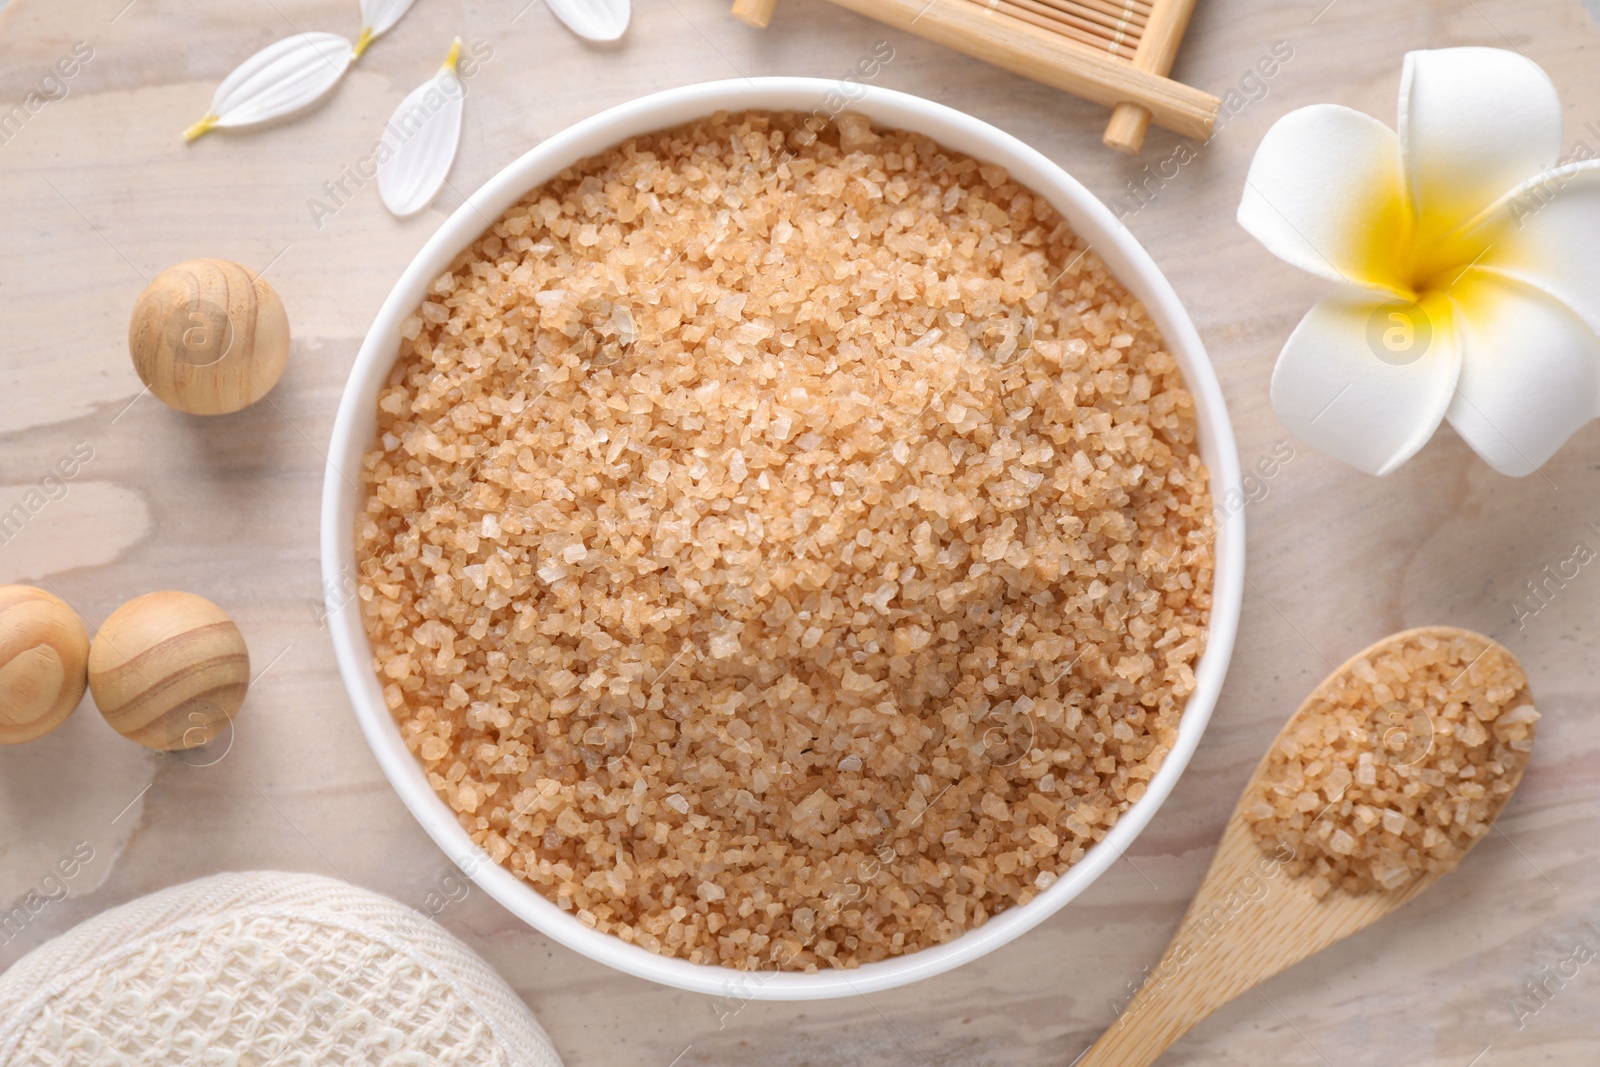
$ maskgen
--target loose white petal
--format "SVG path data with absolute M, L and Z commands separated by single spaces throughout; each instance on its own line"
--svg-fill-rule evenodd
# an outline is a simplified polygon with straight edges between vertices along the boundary
M 433 200 L 448 175 L 458 149 L 464 104 L 464 88 L 456 71 L 462 41 L 456 38 L 445 64 L 438 73 L 407 96 L 386 126 L 382 139 L 377 178 L 381 198 L 390 211 L 402 218 L 420 211 Z
M 370 43 L 395 25 L 416 0 L 360 0 L 360 8 L 362 20 L 362 31 L 354 49 L 355 56 L 359 57 Z
M 1600 333 L 1600 160 L 1590 160 L 1553 169 L 1527 182 L 1500 201 L 1463 234 L 1440 251 L 1441 259 L 1463 263 L 1475 261 L 1479 268 L 1536 286 L 1564 303 L 1594 330 Z
M 1512 476 L 1525 476 L 1542 466 L 1576 430 L 1600 414 L 1600 337 L 1567 308 L 1538 289 L 1474 270 L 1451 290 L 1463 367 L 1446 417 L 1470 446 L 1497 471 Z
M 1395 134 L 1375 118 L 1336 105 L 1317 105 L 1296 110 L 1280 119 L 1265 136 L 1251 164 L 1238 214 L 1240 224 L 1278 257 L 1306 271 L 1334 281 L 1376 290 L 1404 293 L 1399 260 L 1408 230 L 1399 185 L 1399 151 Z
M 598 41 L 611 41 L 620 38 L 627 27 L 631 13 L 630 0 L 546 0 L 547 4 L 560 20 L 579 36 Z
M 216 92 L 209 113 L 185 132 L 186 139 L 192 141 L 214 127 L 236 128 L 265 122 L 300 111 L 319 100 L 337 84 L 352 60 L 352 44 L 344 38 L 330 33 L 301 33 L 277 42 L 253 55 L 227 76 Z
M 1407 53 L 1400 91 L 1399 132 L 1407 194 L 1418 225 L 1417 241 L 1423 246 L 1468 221 L 1524 180 L 1553 166 L 1561 149 L 1562 111 L 1557 91 L 1542 68 L 1515 52 L 1495 48 L 1467 47 Z
M 1282 350 L 1272 377 L 1271 404 L 1285 427 L 1304 442 L 1371 474 L 1387 474 L 1422 448 L 1442 420 L 1451 398 L 1459 366 L 1447 302 L 1432 299 L 1424 306 L 1385 299 L 1345 287 L 1324 297 L 1303 319 Z

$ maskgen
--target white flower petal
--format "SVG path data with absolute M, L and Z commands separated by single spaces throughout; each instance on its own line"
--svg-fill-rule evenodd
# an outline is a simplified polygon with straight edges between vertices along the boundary
M 431 203 L 446 179 L 459 147 L 465 91 L 456 69 L 461 43 L 458 37 L 445 64 L 434 77 L 411 92 L 399 106 L 384 131 L 381 144 L 388 151 L 380 151 L 377 178 L 381 198 L 390 211 L 402 218 L 416 213 Z
M 1456 430 L 1482 458 L 1503 475 L 1523 476 L 1539 469 L 1577 429 L 1600 414 L 1600 337 L 1561 303 L 1521 283 L 1474 270 L 1451 289 L 1462 367 L 1447 417 Z
M 1407 53 L 1400 93 L 1399 133 L 1408 199 L 1416 218 L 1418 241 L 1423 246 L 1466 222 L 1524 180 L 1553 166 L 1561 149 L 1562 111 L 1557 91 L 1542 68 L 1515 52 L 1496 48 L 1464 47 Z
M 1556 168 L 1540 175 L 1511 192 L 1459 236 L 1443 245 L 1438 254 L 1442 263 L 1473 263 L 1481 270 L 1519 280 L 1540 289 L 1565 304 L 1594 330 L 1600 333 L 1600 160 L 1588 160 Z
M 241 127 L 266 122 L 302 110 L 326 95 L 341 79 L 352 57 L 352 43 L 336 34 L 316 32 L 293 35 L 257 52 L 228 75 L 215 93 L 209 114 L 184 133 L 190 141 L 214 127 Z
M 620 38 L 629 23 L 631 9 L 629 0 L 546 0 L 547 4 L 560 20 L 581 37 L 597 41 L 611 41 Z
M 1284 115 L 1266 134 L 1251 164 L 1238 213 L 1238 222 L 1279 258 L 1329 280 L 1376 290 L 1401 292 L 1399 258 L 1405 243 L 1407 224 L 1400 191 L 1399 149 L 1395 134 L 1376 119 L 1344 107 L 1317 104 Z
M 375 38 L 394 26 L 413 4 L 416 0 L 359 0 L 364 29 L 370 29 Z
M 1305 443 L 1371 474 L 1387 474 L 1426 444 L 1441 421 L 1450 402 L 1459 366 L 1446 302 L 1430 300 L 1426 306 L 1389 300 L 1356 290 L 1340 289 L 1324 297 L 1303 319 L 1285 345 L 1273 373 L 1270 398 L 1282 424 Z
M 416 0 L 359 0 L 362 22 L 362 33 L 355 46 L 354 54 L 358 58 L 370 43 L 395 25 Z

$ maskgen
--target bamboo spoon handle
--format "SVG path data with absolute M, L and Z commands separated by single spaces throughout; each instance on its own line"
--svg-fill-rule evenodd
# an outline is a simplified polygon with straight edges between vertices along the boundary
M 1256 983 L 1310 954 L 1312 948 L 1291 935 L 1278 938 L 1272 960 L 1255 959 L 1260 939 L 1252 935 L 1263 925 L 1273 925 L 1271 918 L 1283 902 L 1278 896 L 1295 888 L 1278 859 L 1258 848 L 1240 819 L 1231 820 L 1202 885 L 1159 964 L 1150 973 L 1142 989 L 1076 1067 L 1144 1067 L 1207 1015 Z
M 1076 1067 L 1147 1067 L 1173 1042 L 1222 1005 L 1300 961 L 1399 908 L 1433 884 L 1439 875 L 1428 875 L 1397 891 L 1354 895 L 1336 892 L 1319 900 L 1303 878 L 1292 876 L 1282 867 L 1291 854 L 1269 854 L 1258 845 L 1240 812 L 1234 811 L 1211 866 L 1174 939 L 1139 993 Z

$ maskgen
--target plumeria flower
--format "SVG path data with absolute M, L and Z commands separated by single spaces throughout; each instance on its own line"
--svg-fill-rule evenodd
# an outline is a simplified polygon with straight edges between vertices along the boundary
M 1420 450 L 1444 418 L 1498 472 L 1519 476 L 1534 472 L 1583 424 L 1600 414 L 1600 159 L 1558 164 L 1562 123 L 1559 95 L 1541 68 L 1514 52 L 1474 47 L 1408 53 L 1400 87 L 1398 133 L 1361 112 L 1323 104 L 1291 112 L 1270 129 L 1251 164 L 1238 221 L 1279 259 L 1338 284 L 1304 317 L 1283 348 L 1272 378 L 1272 404 L 1283 424 L 1305 442 L 1372 474 L 1387 474 Z

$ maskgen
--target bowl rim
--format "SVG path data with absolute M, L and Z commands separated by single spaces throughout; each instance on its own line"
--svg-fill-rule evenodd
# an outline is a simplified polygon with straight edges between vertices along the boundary
M 1164 803 L 1200 741 L 1222 686 L 1236 635 L 1244 580 L 1244 528 L 1241 501 L 1239 461 L 1223 394 L 1199 335 L 1172 287 L 1143 247 L 1103 203 L 1054 162 L 1012 135 L 956 109 L 902 92 L 856 82 L 802 77 L 756 77 L 693 84 L 647 95 L 591 116 L 544 140 L 490 178 L 441 224 L 401 274 L 366 333 L 338 405 L 324 476 L 320 540 L 327 624 L 347 693 L 369 745 L 393 788 L 430 837 L 476 884 L 520 919 L 567 948 L 628 974 L 680 989 L 747 1000 L 806 1000 L 855 995 L 884 990 L 943 973 L 1006 944 L 1047 919 L 1094 882 L 1130 845 Z M 1194 672 L 1196 683 L 1182 713 L 1176 742 L 1141 799 L 1125 810 L 1104 839 L 1027 904 L 1009 908 L 947 943 L 845 970 L 806 973 L 739 970 L 661 955 L 586 926 L 481 852 L 430 786 L 383 701 L 354 587 L 354 520 L 364 494 L 353 477 L 376 433 L 376 396 L 398 355 L 399 327 L 420 303 L 433 279 L 525 193 L 584 158 L 636 136 L 723 111 L 749 110 L 862 113 L 876 123 L 923 133 L 948 148 L 1006 167 L 1011 176 L 1056 207 L 1151 315 L 1181 367 L 1195 403 L 1202 458 L 1210 471 L 1216 528 L 1211 617 L 1206 649 Z

